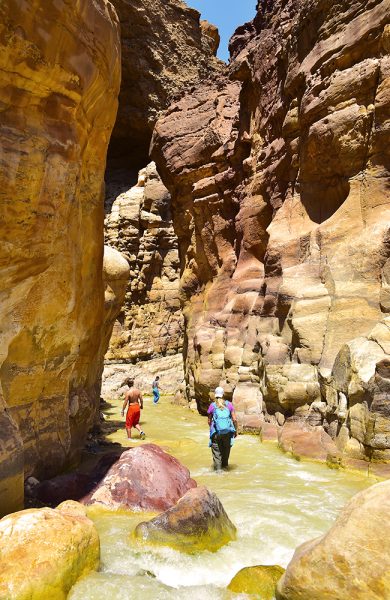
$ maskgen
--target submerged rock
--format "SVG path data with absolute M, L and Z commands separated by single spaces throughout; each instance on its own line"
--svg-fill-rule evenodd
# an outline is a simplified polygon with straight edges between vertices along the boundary
M 175 458 L 162 450 L 159 446 L 152 444 L 145 444 L 137 448 L 132 448 L 122 453 L 118 461 L 113 464 L 98 485 L 81 501 L 85 504 L 101 504 L 111 508 L 127 508 L 139 510 L 162 511 L 172 507 L 187 491 L 196 486 L 196 482 L 191 478 L 189 470 L 185 467 Z
M 216 551 L 225 544 L 235 539 L 236 535 L 236 528 L 230 520 L 217 496 L 205 487 L 201 486 L 188 492 L 179 500 L 175 506 L 148 522 L 139 523 L 135 531 L 135 537 L 145 542 L 160 545 L 167 545 L 179 550 L 191 553 L 205 550 Z
M 234 577 L 228 586 L 228 590 L 229 590 L 235 593 L 255 595 L 262 600 L 273 600 L 275 593 L 276 584 L 283 574 L 285 570 L 279 566 L 254 566 L 241 569 Z
M 389 522 L 390 500 L 390 482 L 383 482 L 355 495 L 343 510 L 333 527 L 324 535 L 299 547 L 296 551 L 284 575 L 278 584 L 276 596 L 278 600 L 324 600 L 328 599 L 347 600 L 382 600 L 390 598 L 390 527 Z
M 0 600 L 29 600 L 33 599 L 52 600 L 64 600 L 70 589 L 80 577 L 98 568 L 100 557 L 99 537 L 93 522 L 85 516 L 85 508 L 75 502 L 69 502 L 55 510 L 48 508 L 26 510 L 8 515 L 0 521 Z

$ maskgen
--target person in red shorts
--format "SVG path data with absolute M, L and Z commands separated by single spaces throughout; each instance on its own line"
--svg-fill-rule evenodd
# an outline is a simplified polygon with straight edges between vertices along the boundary
M 139 424 L 140 416 L 140 412 L 143 408 L 143 398 L 140 390 L 134 387 L 134 380 L 130 379 L 126 379 L 124 383 L 129 386 L 129 390 L 126 392 L 121 414 L 123 418 L 127 406 L 126 423 L 125 425 L 128 439 L 131 439 L 131 432 L 133 426 L 135 428 L 139 431 L 141 440 L 146 438 L 145 434 Z

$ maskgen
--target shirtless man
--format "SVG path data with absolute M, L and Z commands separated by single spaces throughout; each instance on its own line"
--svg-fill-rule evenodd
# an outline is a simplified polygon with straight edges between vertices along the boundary
M 128 439 L 131 439 L 131 431 L 132 427 L 136 428 L 139 431 L 141 440 L 146 438 L 145 434 L 139 424 L 140 416 L 140 412 L 143 408 L 143 398 L 140 390 L 134 387 L 134 379 L 126 379 L 124 383 L 130 388 L 126 393 L 121 414 L 123 418 L 127 404 L 128 406 L 126 417 L 126 426 L 125 424 Z

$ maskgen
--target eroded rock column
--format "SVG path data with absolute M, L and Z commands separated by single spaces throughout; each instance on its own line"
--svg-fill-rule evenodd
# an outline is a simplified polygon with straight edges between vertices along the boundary
M 130 269 L 124 306 L 115 324 L 107 359 L 129 361 L 179 353 L 182 349 L 184 324 L 180 306 L 179 293 L 179 263 L 177 238 L 173 230 L 170 207 L 170 196 L 158 175 L 153 162 L 140 172 L 137 185 L 119 195 L 106 218 L 106 239 L 109 244 L 121 251 L 128 261 Z

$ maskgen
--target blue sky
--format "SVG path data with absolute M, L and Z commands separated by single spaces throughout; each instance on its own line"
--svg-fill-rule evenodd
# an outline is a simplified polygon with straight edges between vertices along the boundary
M 198 10 L 201 14 L 201 18 L 209 21 L 218 27 L 221 39 L 218 55 L 221 59 L 227 61 L 229 56 L 227 47 L 229 39 L 237 27 L 242 24 L 253 19 L 255 15 L 256 0 L 185 0 L 188 5 Z

